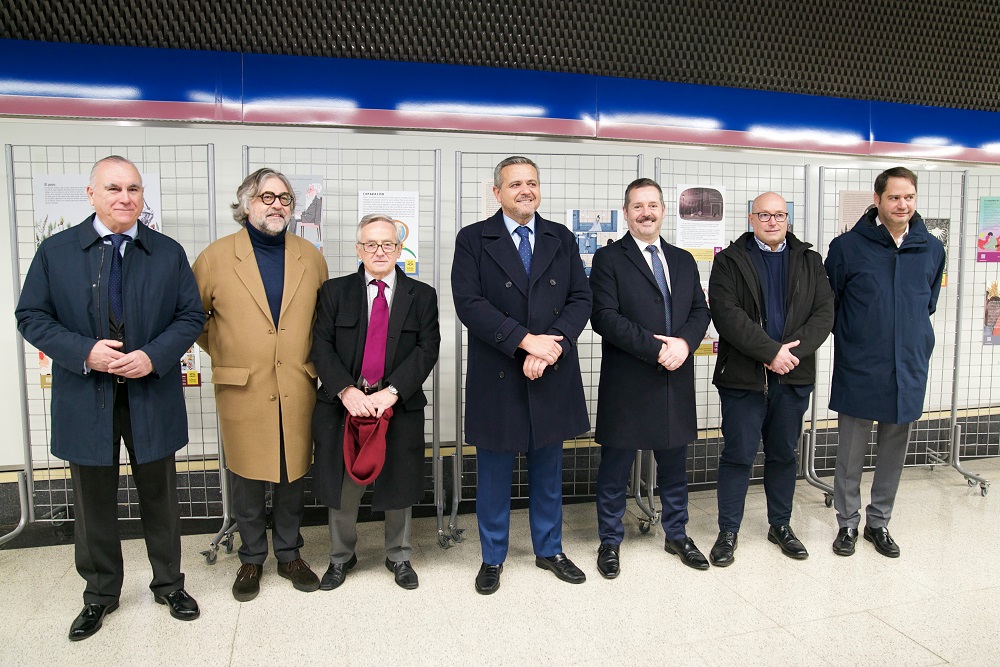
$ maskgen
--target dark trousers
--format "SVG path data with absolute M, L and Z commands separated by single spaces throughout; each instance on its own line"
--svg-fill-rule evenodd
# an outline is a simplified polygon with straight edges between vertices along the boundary
M 511 493 L 516 453 L 494 451 L 477 446 L 477 484 L 476 509 L 483 562 L 492 565 L 502 564 L 507 556 L 509 540 Z M 536 448 L 532 440 L 526 453 L 529 493 L 529 523 L 534 554 L 548 558 L 562 552 L 562 443 Z
M 598 519 L 598 531 L 601 544 L 619 545 L 623 540 L 624 534 L 623 517 L 627 502 L 626 494 L 629 477 L 637 450 L 601 446 L 601 457 L 596 482 L 596 503 Z M 686 467 L 688 446 L 653 451 L 657 467 L 656 479 L 661 502 L 661 524 L 667 539 L 682 539 L 686 534 L 686 524 L 688 520 L 688 483 Z
M 769 524 L 775 526 L 790 524 L 797 473 L 797 445 L 802 432 L 802 421 L 813 385 L 796 386 L 774 382 L 775 376 L 769 373 L 770 382 L 767 393 L 718 387 L 721 402 L 724 445 L 719 461 L 717 494 L 719 531 L 739 532 L 744 513 L 745 503 L 754 461 L 762 440 L 765 457 L 764 470 L 764 484 Z
M 238 553 L 241 563 L 263 564 L 267 558 L 268 548 L 266 533 L 266 482 L 244 478 L 232 473 L 233 487 L 233 518 L 238 522 L 241 544 Z M 274 483 L 272 494 L 272 516 L 273 522 L 272 537 L 274 553 L 279 563 L 285 563 L 299 559 L 303 543 L 300 528 L 302 519 L 305 476 L 295 481 Z
M 132 466 L 132 475 L 138 494 L 141 521 L 147 553 L 154 574 L 149 588 L 156 594 L 165 595 L 184 586 L 184 576 L 180 570 L 181 551 L 179 507 L 177 497 L 175 461 L 173 455 L 146 464 L 136 465 L 126 383 L 125 383 L 115 385 L 112 447 L 116 460 L 123 440 Z M 119 466 L 87 466 L 70 463 L 74 491 L 75 535 L 75 559 L 77 571 L 86 582 L 84 604 L 110 604 L 118 600 L 124 579 L 124 569 L 118 526 L 118 506 Z

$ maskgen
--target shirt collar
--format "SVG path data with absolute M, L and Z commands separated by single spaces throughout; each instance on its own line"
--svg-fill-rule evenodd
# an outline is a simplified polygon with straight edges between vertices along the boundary
M 104 225 L 95 215 L 93 223 L 94 230 L 102 239 L 114 233 Z M 137 236 L 138 228 L 138 221 L 136 221 L 131 228 L 122 233 L 126 234 L 134 242 Z
M 649 243 L 645 242 L 634 236 L 633 238 L 637 245 L 641 253 L 647 253 L 646 247 L 654 244 Z M 655 243 L 655 247 L 657 248 L 658 254 L 663 255 L 663 249 L 659 238 Z
M 909 233 L 910 227 L 910 223 L 908 222 L 905 230 L 898 239 L 893 236 L 893 239 L 897 246 L 898 247 L 902 245 Z M 885 226 L 876 215 L 876 226 L 879 227 L 885 227 Z M 886 231 L 892 236 L 887 227 L 886 226 Z
M 755 242 L 762 252 L 772 253 L 778 253 L 783 252 L 787 244 L 787 238 L 781 242 L 776 250 L 772 250 L 769 245 L 763 242 L 754 235 L 753 237 Z
M 396 279 L 396 272 L 394 268 L 388 275 L 381 279 L 386 285 L 386 288 L 390 290 L 394 290 Z M 366 286 L 370 286 L 371 281 L 376 280 L 366 269 L 365 272 L 365 282 Z
M 509 234 L 513 236 L 517 228 L 523 226 L 503 213 L 503 219 Z M 536 217 L 533 215 L 531 219 L 525 226 L 530 230 L 529 239 L 535 234 L 535 225 Z

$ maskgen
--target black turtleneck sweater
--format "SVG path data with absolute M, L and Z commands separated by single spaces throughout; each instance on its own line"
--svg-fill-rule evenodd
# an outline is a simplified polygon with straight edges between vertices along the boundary
M 250 238 L 272 316 L 273 324 L 278 325 L 283 292 L 284 278 L 285 248 L 285 230 L 276 236 L 271 236 L 262 232 L 256 228 L 248 221 L 246 225 Z

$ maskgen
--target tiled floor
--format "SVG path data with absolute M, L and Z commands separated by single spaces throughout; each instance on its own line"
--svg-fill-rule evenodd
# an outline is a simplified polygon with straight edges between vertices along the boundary
M 485 598 L 474 593 L 473 580 L 480 563 L 474 516 L 459 517 L 468 539 L 447 551 L 437 547 L 434 519 L 416 520 L 414 565 L 422 582 L 415 592 L 397 588 L 382 563 L 380 523 L 362 524 L 358 565 L 338 591 L 302 594 L 274 573 L 274 560 L 268 560 L 260 596 L 249 604 L 234 602 L 229 590 L 238 565 L 236 554 L 222 554 L 213 566 L 198 555 L 210 537 L 184 537 L 187 589 L 201 602 L 202 618 L 190 624 L 172 620 L 146 589 L 150 572 L 140 539 L 125 543 L 126 579 L 120 607 L 95 637 L 74 644 L 65 639 L 69 624 L 81 607 L 82 584 L 72 565 L 72 546 L 0 551 L 0 665 L 441 665 L 871 665 L 881 667 L 927 665 L 1000 666 L 1000 489 L 985 498 L 949 468 L 905 470 L 891 529 L 903 552 L 900 559 L 885 559 L 863 540 L 853 558 L 836 557 L 829 548 L 836 531 L 833 510 L 824 507 L 821 493 L 800 482 L 793 526 L 812 554 L 806 562 L 789 560 L 767 541 L 762 488 L 752 487 L 734 566 L 693 572 L 663 551 L 661 531 L 640 534 L 635 516 L 627 517 L 621 576 L 612 581 L 601 579 L 595 567 L 595 517 L 592 503 L 566 507 L 564 549 L 589 575 L 584 586 L 567 585 L 533 565 L 525 511 L 514 514 L 512 546 L 498 593 Z M 714 491 L 692 493 L 689 535 L 707 552 L 716 536 Z M 326 566 L 327 535 L 324 526 L 306 529 L 304 556 L 321 575 Z M 1000 460 L 969 461 L 968 468 L 1000 480 Z

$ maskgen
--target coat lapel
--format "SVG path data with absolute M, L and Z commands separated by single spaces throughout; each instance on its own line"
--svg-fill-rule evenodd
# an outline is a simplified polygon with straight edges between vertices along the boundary
M 616 245 L 620 244 L 622 251 L 628 259 L 659 293 L 659 288 L 653 276 L 650 268 L 643 257 L 635 240 L 630 233 L 624 236 Z M 674 274 L 671 272 L 671 284 L 675 284 L 673 282 Z M 672 271 L 671 267 L 669 261 L 667 270 Z
M 285 241 L 285 259 L 283 292 L 279 315 L 279 321 L 291 303 L 305 272 L 305 268 L 301 261 L 301 249 L 298 244 L 299 238 L 286 232 Z
M 529 284 L 534 284 L 545 272 L 555 257 L 559 249 L 560 242 L 552 228 L 553 223 L 542 218 L 536 214 L 535 219 L 535 244 L 532 255 L 532 275 Z
M 503 221 L 502 212 L 499 212 L 487 220 L 482 232 L 484 249 L 500 267 L 514 285 L 526 296 L 528 292 L 528 277 L 525 271 L 516 247 Z
M 361 371 L 367 334 L 368 322 L 367 287 L 364 266 L 360 265 L 358 270 L 355 284 L 349 288 L 349 298 L 353 300 L 357 299 L 357 310 L 359 314 L 359 321 L 357 327 L 358 334 L 354 356 L 354 363 L 351 369 L 353 376 L 356 380 L 361 377 Z
M 247 230 L 243 229 L 235 235 L 235 250 L 238 262 L 235 268 L 236 273 L 268 321 L 274 325 L 262 280 Z
M 412 280 L 396 267 L 396 288 L 390 309 L 390 316 L 388 326 L 386 352 L 385 358 L 386 364 L 385 373 L 388 374 L 392 367 L 397 345 L 401 336 L 402 326 L 413 300 L 412 285 Z

